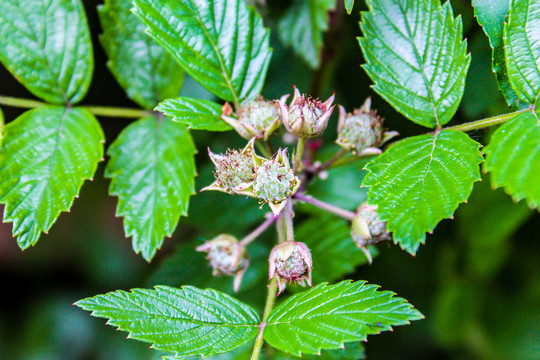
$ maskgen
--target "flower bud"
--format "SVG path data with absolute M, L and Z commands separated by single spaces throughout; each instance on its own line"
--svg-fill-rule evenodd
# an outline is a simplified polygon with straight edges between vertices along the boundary
M 333 94 L 325 103 L 321 102 L 317 99 L 313 99 L 300 94 L 299 90 L 295 86 L 293 100 L 288 107 L 284 104 L 286 97 L 284 97 L 277 102 L 283 122 L 288 131 L 301 138 L 308 138 L 317 136 L 323 133 L 327 126 L 329 119 L 334 107 L 331 103 L 335 100 Z
M 237 193 L 244 188 L 249 187 L 253 181 L 255 174 L 256 163 L 253 146 L 253 141 L 250 141 L 246 147 L 241 151 L 228 149 L 225 154 L 217 154 L 213 153 L 208 149 L 209 155 L 215 166 L 214 174 L 216 181 L 202 190 L 216 190 L 231 193 Z
M 336 143 L 346 150 L 354 154 L 369 155 L 376 155 L 381 153 L 380 146 L 393 137 L 399 134 L 396 132 L 387 132 L 382 127 L 383 120 L 377 116 L 375 111 L 370 109 L 372 100 L 368 97 L 361 108 L 356 110 L 352 113 L 347 114 L 343 107 L 339 106 L 340 113 L 338 125 L 338 136 Z
M 213 270 L 213 276 L 221 276 L 225 275 L 230 276 L 235 276 L 234 285 L 234 290 L 238 291 L 242 277 L 249 263 L 245 247 L 239 244 L 237 239 L 233 236 L 228 234 L 221 234 L 215 238 L 206 242 L 202 245 L 196 248 L 197 251 L 207 252 L 208 253 L 207 257 Z
M 270 137 L 271 134 L 279 128 L 279 112 L 274 102 L 265 100 L 260 96 L 254 101 L 250 101 L 243 104 L 239 107 L 237 114 L 238 119 L 228 116 L 231 114 L 224 113 L 221 118 L 230 125 L 243 137 L 247 139 L 256 138 L 266 140 Z
M 287 282 L 299 284 L 304 287 L 307 280 L 308 285 L 312 286 L 311 280 L 312 260 L 309 248 L 303 242 L 287 241 L 273 248 L 269 258 L 269 280 L 275 277 L 278 283 L 279 289 L 278 295 L 285 289 Z
M 360 249 L 362 249 L 366 255 L 370 264 L 372 261 L 371 256 L 367 248 L 368 245 L 372 245 L 384 240 L 391 240 L 391 235 L 387 231 L 386 226 L 386 222 L 381 221 L 376 211 L 378 207 L 366 204 L 368 203 L 364 203 L 358 207 L 356 214 L 352 221 L 351 228 L 351 235 L 354 241 Z
M 279 214 L 283 208 L 286 200 L 296 192 L 300 184 L 300 180 L 295 176 L 293 171 L 290 167 L 285 150 L 279 150 L 273 159 L 264 161 L 257 168 L 253 185 L 253 194 L 257 197 L 264 203 L 268 202 L 275 215 Z

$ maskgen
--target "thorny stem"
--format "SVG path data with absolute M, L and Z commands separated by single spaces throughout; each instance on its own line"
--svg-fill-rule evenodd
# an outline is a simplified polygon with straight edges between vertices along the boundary
M 253 241 L 258 237 L 273 223 L 281 216 L 274 216 L 273 214 L 269 214 L 269 215 L 266 220 L 262 223 L 254 230 L 249 234 L 242 239 L 239 243 L 242 246 L 246 246 Z
M 337 215 L 350 221 L 354 220 L 355 213 L 351 212 L 352 211 L 345 210 L 330 204 L 324 202 L 307 195 L 302 195 L 298 193 L 294 195 L 294 198 L 300 201 L 311 204 L 329 212 L 331 212 Z
M 268 290 L 265 307 L 262 319 L 260 324 L 259 329 L 251 356 L 251 360 L 258 360 L 264 341 L 263 335 L 267 320 L 273 308 L 277 292 L 277 283 L 276 278 L 272 278 Z M 282 243 L 286 241 L 286 235 L 284 230 L 285 224 L 285 217 L 282 216 L 277 218 L 276 226 L 278 235 L 278 243 Z M 290 197 L 289 199 L 286 201 L 290 201 Z
M 152 112 L 146 110 L 131 108 L 97 106 L 82 106 L 96 116 L 129 118 L 137 118 L 152 115 Z M 5 96 L 0 96 L 0 105 L 22 108 L 34 108 L 47 105 L 51 105 L 44 102 L 28 99 Z
M 305 140 L 304 138 L 298 138 L 298 140 L 296 152 L 294 161 L 293 170 L 295 172 L 300 171 L 302 166 L 302 158 L 304 150 Z

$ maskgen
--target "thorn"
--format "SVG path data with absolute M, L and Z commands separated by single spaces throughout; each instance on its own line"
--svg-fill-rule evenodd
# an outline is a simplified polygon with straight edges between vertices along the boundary
M 452 214 L 449 218 L 449 219 L 454 220 L 454 216 Z

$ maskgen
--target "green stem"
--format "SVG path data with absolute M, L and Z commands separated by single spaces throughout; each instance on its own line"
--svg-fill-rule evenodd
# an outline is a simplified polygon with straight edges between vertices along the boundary
M 265 307 L 263 315 L 262 320 L 259 326 L 259 329 L 250 360 L 258 360 L 264 343 L 264 329 L 266 325 L 269 316 L 273 308 L 277 292 L 277 282 L 276 278 L 272 278 L 268 290 Z M 278 236 L 278 243 L 286 242 L 286 233 L 283 229 L 286 227 L 285 220 L 283 216 L 282 216 L 277 219 L 276 225 Z M 286 200 L 290 202 L 290 199 Z
M 525 109 L 509 113 L 495 116 L 467 123 L 449 127 L 442 129 L 445 130 L 449 130 L 460 131 L 465 132 L 480 129 L 497 125 L 501 124 L 513 118 L 518 115 L 532 110 L 530 107 Z
M 148 116 L 154 114 L 150 111 L 140 109 L 117 107 L 91 106 L 82 106 L 96 116 L 129 118 L 136 118 Z M 18 98 L 6 96 L 0 96 L 0 105 L 22 108 L 34 108 L 47 105 L 47 103 L 35 100 Z
M 255 141 L 255 144 L 259 150 L 263 155 L 266 158 L 271 158 L 272 154 L 270 153 L 268 148 L 264 144 L 259 141 Z
M 292 219 L 294 214 L 293 211 L 292 206 L 292 202 L 291 198 L 288 198 L 287 201 L 285 208 L 285 215 L 286 231 L 286 235 L 287 241 L 294 241 L 293 221 Z
M 303 138 L 298 138 L 298 142 L 295 156 L 293 168 L 294 172 L 300 171 L 302 166 L 302 158 L 304 150 L 305 143 L 305 139 Z
M 273 278 L 269 286 L 266 301 L 265 307 L 262 320 L 260 326 L 259 324 L 259 329 L 251 356 L 251 360 L 258 360 L 262 347 L 264 343 L 264 339 L 263 335 L 267 320 L 273 308 L 277 292 L 277 283 L 276 278 Z

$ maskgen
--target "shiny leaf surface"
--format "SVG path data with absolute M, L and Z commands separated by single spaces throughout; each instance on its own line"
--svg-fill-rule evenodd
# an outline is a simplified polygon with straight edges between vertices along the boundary
M 272 346 L 278 349 L 297 356 L 304 354 L 320 354 L 321 349 L 335 349 L 342 348 L 345 342 L 366 340 L 367 336 L 385 331 L 391 330 L 393 326 L 409 324 L 413 320 L 423 319 L 423 315 L 403 298 L 395 297 L 393 292 L 385 291 L 377 291 L 378 286 L 361 281 L 354 282 L 344 281 L 334 285 L 320 284 L 309 290 L 292 296 L 271 312 L 264 331 L 264 338 Z
M 68 109 L 61 107 L 45 106 L 26 112 L 14 121 L 4 127 L 4 141 L 0 150 L 0 203 L 5 204 L 4 213 L 4 222 L 13 222 L 13 235 L 18 237 L 17 241 L 21 248 L 25 249 L 36 244 L 42 232 L 47 232 L 62 212 L 69 210 L 84 181 L 92 177 L 96 169 L 98 162 L 102 160 L 104 136 L 99 124 L 93 115 L 83 108 L 74 108 Z
M 119 197 L 116 215 L 124 217 L 124 228 L 126 235 L 132 237 L 133 248 L 136 253 L 141 252 L 144 258 L 150 261 L 162 244 L 165 236 L 171 236 L 181 215 L 187 215 L 190 196 L 194 193 L 194 178 L 196 174 L 194 156 L 196 150 L 190 135 L 183 125 L 175 123 L 167 119 L 158 119 L 154 117 L 147 117 L 130 124 L 120 135 L 107 151 L 110 158 L 104 176 L 111 178 L 110 193 Z
M 132 4 L 130 0 L 106 0 L 104 5 L 99 5 L 98 10 L 103 33 L 100 37 L 101 42 L 109 59 L 107 65 L 118 82 L 132 100 L 147 109 L 152 109 L 162 100 L 173 97 L 178 96 L 183 81 L 183 70 L 166 50 L 158 44 L 144 32 L 145 26 L 131 12 Z
M 536 0 L 512 0 L 510 4 L 510 9 L 507 23 L 504 28 L 504 40 L 509 80 L 520 99 L 529 104 L 536 104 L 540 95 L 540 42 L 538 35 L 540 32 L 540 1 Z
M 490 173 L 493 186 L 501 187 L 517 201 L 525 198 L 531 208 L 537 208 L 540 203 L 540 121 L 537 113 L 526 112 L 509 121 L 496 130 L 491 139 L 489 145 L 485 147 L 486 159 L 484 169 Z
M 463 94 L 467 71 L 470 63 L 470 57 L 466 52 L 466 43 L 463 38 L 461 17 L 454 18 L 450 2 L 440 5 L 440 0 L 376 0 L 367 1 L 370 12 L 362 12 L 361 28 L 364 36 L 359 40 L 366 62 L 364 69 L 374 82 L 373 89 L 397 110 L 414 122 L 430 128 L 442 126 L 451 120 L 457 109 Z
M 377 213 L 382 220 L 387 222 L 387 230 L 393 233 L 394 242 L 411 254 L 415 254 L 420 244 L 425 243 L 425 232 L 431 232 L 442 219 L 451 218 L 459 203 L 466 201 L 472 190 L 474 182 L 480 180 L 479 165 L 483 160 L 479 150 L 480 145 L 464 133 L 446 130 L 434 135 L 424 135 L 412 137 L 398 142 L 381 155 L 367 164 L 366 169 L 370 172 L 365 176 L 362 186 L 369 186 L 368 203 L 378 206 Z
M 503 26 L 508 14 L 509 6 L 509 0 L 493 0 L 489 1 L 473 0 L 474 13 L 478 22 L 482 27 L 489 39 L 490 45 L 492 49 L 492 69 L 496 76 L 499 88 L 503 94 L 509 106 L 518 106 L 521 102 L 510 84 L 507 73 L 503 39 Z
M 134 0 L 135 13 L 148 29 L 148 33 L 159 43 L 167 49 L 189 74 L 208 90 L 224 100 L 239 103 L 245 99 L 250 100 L 254 99 L 259 95 L 265 78 L 271 55 L 268 30 L 264 28 L 261 17 L 252 9 L 248 9 L 243 0 Z
M 85 310 L 90 311 L 92 316 L 108 319 L 107 324 L 129 333 L 129 338 L 152 343 L 152 348 L 182 356 L 199 356 L 206 357 L 228 352 L 246 343 L 256 336 L 258 329 L 259 317 L 251 307 L 221 292 L 211 289 L 203 290 L 190 286 L 184 286 L 180 289 L 164 286 L 156 286 L 154 290 L 148 289 L 133 289 L 129 292 L 120 290 L 78 301 L 74 304 Z
M 186 125 L 191 129 L 215 131 L 226 131 L 233 128 L 220 118 L 222 111 L 220 105 L 212 101 L 195 99 L 187 97 L 180 97 L 178 98 L 165 100 L 154 109 L 172 118 L 172 120 Z
M 39 98 L 54 104 L 75 103 L 83 98 L 90 84 L 93 68 L 93 57 L 92 46 L 87 22 L 83 7 L 80 0 L 1 0 L 0 5 L 0 60 L 13 75 L 30 91 Z

